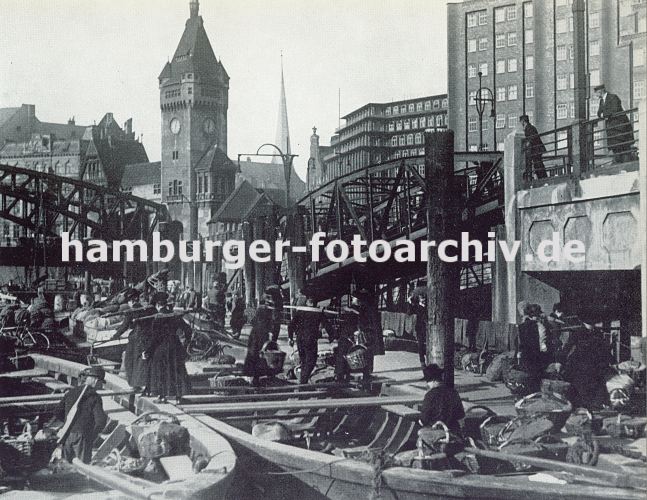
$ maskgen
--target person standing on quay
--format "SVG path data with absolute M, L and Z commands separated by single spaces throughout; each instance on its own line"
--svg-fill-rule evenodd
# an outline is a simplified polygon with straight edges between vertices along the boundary
M 530 123 L 529 116 L 524 114 L 518 118 L 523 128 L 526 139 L 525 147 L 526 167 L 525 177 L 531 181 L 533 173 L 539 179 L 546 178 L 547 175 L 543 161 L 542 156 L 547 150 L 535 126 Z
M 274 313 L 274 304 L 272 298 L 266 294 L 262 298 L 252 321 L 252 329 L 249 336 L 246 357 L 244 363 L 243 374 L 252 378 L 252 384 L 255 386 L 259 385 L 260 376 L 264 374 L 261 362 L 260 354 L 264 345 L 271 337 L 273 313 Z
M 599 100 L 599 104 L 597 116 L 605 120 L 605 125 L 607 141 L 607 147 L 613 152 L 613 163 L 621 163 L 627 161 L 631 161 L 633 158 L 629 152 L 634 141 L 633 130 L 631 123 L 627 115 L 623 113 L 624 112 L 620 98 L 616 95 L 606 91 L 605 85 L 599 85 L 594 87 L 594 91 Z

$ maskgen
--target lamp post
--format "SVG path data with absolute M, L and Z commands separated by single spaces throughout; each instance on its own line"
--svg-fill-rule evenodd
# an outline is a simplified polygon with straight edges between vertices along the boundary
M 485 149 L 483 141 L 483 134 L 482 119 L 485 109 L 486 104 L 489 103 L 491 108 L 490 115 L 491 118 L 496 118 L 496 114 L 495 101 L 493 93 L 489 88 L 482 86 L 482 72 L 478 71 L 479 87 L 475 100 L 475 104 L 479 119 L 479 151 L 483 151 Z M 494 148 L 496 151 L 496 121 L 494 124 Z

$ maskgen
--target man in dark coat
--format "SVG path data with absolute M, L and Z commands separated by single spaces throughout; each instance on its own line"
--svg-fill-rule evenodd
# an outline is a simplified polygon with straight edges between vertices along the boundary
M 300 384 L 304 384 L 308 383 L 309 378 L 316 365 L 318 352 L 318 340 L 320 336 L 320 331 L 322 327 L 329 333 L 332 329 L 330 324 L 321 311 L 296 310 L 293 318 L 288 326 L 288 334 L 290 346 L 294 346 L 294 337 L 296 333 L 296 341 L 301 364 L 300 379 Z M 309 296 L 306 302 L 306 307 L 314 307 L 314 301 Z
M 627 115 L 623 113 L 623 109 L 620 98 L 616 95 L 607 92 L 604 85 L 599 85 L 594 88 L 595 93 L 599 100 L 599 104 L 597 116 L 605 119 L 605 124 L 607 140 L 607 146 L 613 153 L 613 159 L 614 163 L 620 163 L 633 160 L 631 153 L 628 153 L 634 141 L 633 130 L 631 123 Z
M 439 421 L 443 422 L 449 430 L 456 434 L 460 434 L 460 420 L 464 418 L 465 414 L 461 398 L 455 389 L 444 385 L 443 380 L 443 371 L 436 363 L 425 367 L 423 371 L 425 380 L 430 390 L 425 394 L 420 413 L 420 423 L 424 426 L 429 426 Z
M 541 307 L 537 304 L 526 304 L 524 311 L 524 321 L 519 325 L 518 332 L 519 341 L 518 344 L 518 357 L 521 368 L 529 374 L 530 380 L 529 392 L 537 392 L 539 389 L 539 384 L 544 370 L 548 364 L 549 360 L 549 329 L 545 321 L 542 317 Z
M 419 359 L 421 367 L 424 371 L 426 364 L 426 346 L 427 324 L 427 310 L 425 306 L 420 303 L 420 299 L 418 295 L 412 295 L 407 306 L 407 313 L 410 315 L 416 314 L 415 329 L 416 339 L 417 337 Z
M 368 351 L 368 363 L 366 367 L 363 371 L 363 378 L 365 383 L 370 381 L 373 370 L 373 366 L 374 356 L 384 354 L 384 342 L 382 336 L 382 332 L 380 316 L 376 302 L 367 289 L 363 288 L 353 294 L 351 310 L 355 312 L 357 319 L 357 329 L 359 332 L 359 343 L 365 345 Z
M 271 330 L 272 334 L 272 339 L 275 343 L 279 337 L 282 320 L 283 304 L 284 302 L 280 287 L 277 285 L 272 285 L 267 287 L 264 292 L 271 297 L 274 309 L 273 313 L 272 326 Z
M 84 370 L 81 374 L 84 378 L 83 383 L 67 391 L 57 407 L 57 417 L 67 423 L 67 419 L 71 419 L 71 424 L 62 442 L 62 457 L 71 463 L 73 458 L 78 458 L 85 463 L 90 463 L 92 452 L 92 446 L 95 440 L 107 423 L 107 415 L 103 409 L 101 397 L 96 392 L 102 385 L 105 378 L 105 372 L 101 367 L 93 366 Z M 71 414 L 72 409 L 78 400 L 78 405 L 75 413 Z
M 151 300 L 157 311 L 151 323 L 151 335 L 147 337 L 150 342 L 144 353 L 144 357 L 150 357 L 150 393 L 158 396 L 157 402 L 166 402 L 168 396 L 174 396 L 179 401 L 184 393 L 188 393 L 188 377 L 185 364 L 186 359 L 185 350 L 177 333 L 183 331 L 187 340 L 191 335 L 191 331 L 180 315 L 175 314 L 168 307 L 168 295 L 163 292 L 157 292 Z
M 260 354 L 263 347 L 271 338 L 272 322 L 274 309 L 274 305 L 272 299 L 269 295 L 264 295 L 252 321 L 252 329 L 249 336 L 246 357 L 244 362 L 243 373 L 247 376 L 252 377 L 252 385 L 258 385 L 260 376 L 265 374 L 261 361 Z
M 232 330 L 232 334 L 236 339 L 240 336 L 242 329 L 245 324 L 245 302 L 240 292 L 236 292 L 235 296 L 233 300 L 233 306 L 230 319 L 230 326 Z
M 142 355 L 144 351 L 144 346 L 150 343 L 144 337 L 149 334 L 150 326 L 150 322 L 135 321 L 143 317 L 150 316 L 156 313 L 156 309 L 152 306 L 143 307 L 139 301 L 140 293 L 137 289 L 130 289 L 125 294 L 129 307 L 125 312 L 125 316 L 124 320 L 113 336 L 113 339 L 118 339 L 126 332 L 130 330 L 128 337 L 128 343 L 124 352 L 124 368 L 127 380 L 130 386 L 134 388 L 142 388 L 146 389 L 149 385 L 148 374 L 149 376 L 149 359 L 144 359 Z
M 533 173 L 539 179 L 547 177 L 547 175 L 543 161 L 542 155 L 547 151 L 536 128 L 530 123 L 529 116 L 524 114 L 520 116 L 519 120 L 524 130 L 524 134 L 526 138 L 525 147 L 526 168 L 525 177 L 531 181 Z

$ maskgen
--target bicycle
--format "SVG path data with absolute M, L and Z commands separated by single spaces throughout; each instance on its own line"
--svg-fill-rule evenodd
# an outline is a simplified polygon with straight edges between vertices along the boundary
M 211 338 L 207 332 L 199 330 L 195 330 L 186 344 L 186 352 L 191 360 L 205 360 L 211 357 L 220 357 L 225 355 L 224 352 L 229 346 L 223 345 L 218 341 Z
M 43 332 L 32 331 L 27 325 L 18 325 L 20 326 L 8 327 L 3 326 L 0 330 L 0 336 L 13 339 L 17 347 L 27 349 L 48 349 L 52 346 L 49 339 Z

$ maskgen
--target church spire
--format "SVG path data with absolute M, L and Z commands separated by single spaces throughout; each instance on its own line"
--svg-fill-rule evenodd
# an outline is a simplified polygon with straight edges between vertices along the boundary
M 190 3 L 190 18 L 194 18 L 198 16 L 199 8 L 199 0 L 191 0 Z
M 291 148 L 290 143 L 288 121 L 286 97 L 285 90 L 283 68 L 283 57 L 281 52 L 281 84 L 279 108 L 279 112 L 277 124 L 276 144 L 285 155 L 291 154 Z M 275 157 L 272 162 L 281 163 L 281 159 L 276 157 Z

